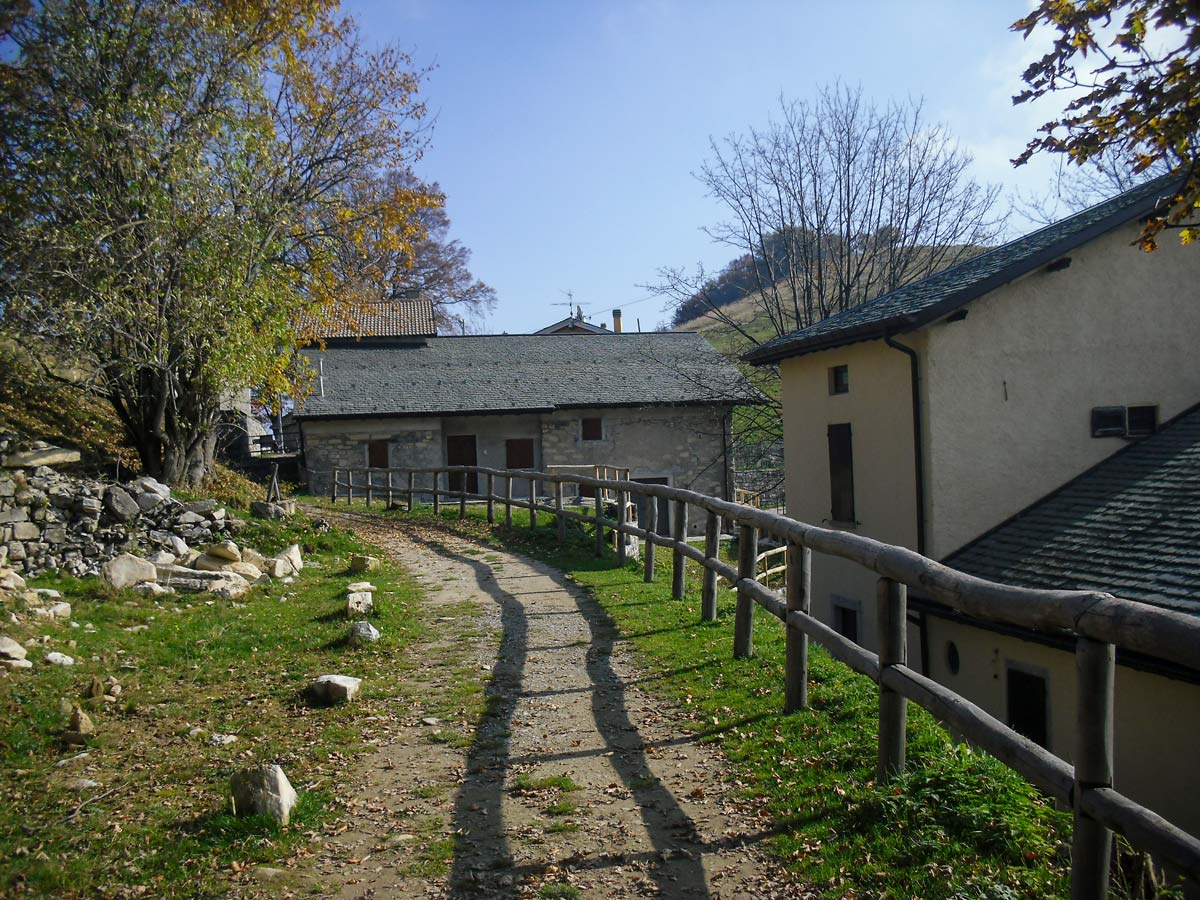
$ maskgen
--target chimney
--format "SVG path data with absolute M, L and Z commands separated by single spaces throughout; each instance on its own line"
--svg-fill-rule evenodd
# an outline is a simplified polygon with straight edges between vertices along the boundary
M 622 314 L 620 309 L 613 309 L 612 313 L 613 321 L 613 329 L 614 333 L 622 333 Z

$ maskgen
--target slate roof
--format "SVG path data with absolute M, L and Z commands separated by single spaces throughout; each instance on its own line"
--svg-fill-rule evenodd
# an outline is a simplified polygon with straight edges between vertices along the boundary
M 1173 194 L 1179 177 L 1166 174 L 1104 202 L 937 273 L 797 331 L 777 337 L 744 355 L 746 362 L 762 364 L 859 341 L 892 336 L 926 325 L 996 288 L 1049 263 L 1073 249 L 1125 223 L 1152 212 L 1162 199 Z
M 295 410 L 297 418 L 408 416 L 476 413 L 539 412 L 568 408 L 662 405 L 731 404 L 734 398 L 753 403 L 761 398 L 733 365 L 696 332 L 592 335 L 512 335 L 435 337 L 422 344 L 365 344 L 304 349 L 315 370 L 322 360 L 324 397 L 316 390 Z
M 1033 588 L 1104 590 L 1128 599 L 1200 615 L 1200 404 L 1163 426 L 1160 431 L 1114 454 L 1042 500 L 950 555 L 944 562 L 956 569 L 990 580 Z
M 426 337 L 436 335 L 436 328 L 432 304 L 429 299 L 398 299 L 387 301 L 380 301 L 347 309 L 337 314 L 332 322 L 321 329 L 323 338 L 328 339 Z

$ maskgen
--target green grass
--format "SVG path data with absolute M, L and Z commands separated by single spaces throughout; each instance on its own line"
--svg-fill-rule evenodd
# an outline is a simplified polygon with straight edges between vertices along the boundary
M 538 896 L 544 898 L 553 898 L 553 900 L 578 900 L 582 895 L 580 890 L 573 885 L 562 883 L 550 883 L 543 884 L 539 890 Z
M 683 603 L 669 599 L 669 553 L 659 552 L 660 575 L 654 584 L 642 583 L 640 563 L 617 569 L 613 555 L 594 559 L 592 539 L 572 523 L 568 544 L 557 544 L 552 514 L 539 515 L 539 529 L 529 531 L 527 511 L 514 510 L 514 529 L 488 528 L 478 507 L 460 524 L 457 507 L 442 510 L 441 522 L 490 543 L 515 549 L 555 565 L 592 594 L 635 649 L 654 691 L 682 711 L 686 729 L 721 748 L 732 764 L 729 775 L 750 807 L 759 808 L 779 830 L 768 846 L 783 862 L 826 897 L 1009 898 L 1067 897 L 1070 822 L 1028 783 L 991 757 L 955 743 L 927 713 L 909 704 L 907 775 L 883 787 L 874 782 L 878 701 L 877 687 L 814 647 L 810 655 L 810 710 L 781 715 L 784 633 L 775 620 L 759 611 L 755 628 L 755 656 L 747 661 L 731 659 L 733 593 L 720 589 L 717 623 L 700 623 L 698 567 L 689 563 L 688 592 Z M 430 509 L 385 514 L 430 523 Z
M 270 554 L 293 542 L 301 544 L 307 564 L 295 582 L 256 588 L 236 602 L 206 602 L 205 595 L 170 595 L 158 601 L 108 589 L 96 580 L 49 575 L 32 580 L 31 586 L 57 588 L 72 605 L 77 628 L 21 616 L 21 624 L 5 624 L 4 633 L 19 640 L 47 634 L 50 642 L 29 651 L 35 670 L 0 674 L 0 796 L 0 896 L 57 897 L 111 896 L 226 897 L 234 868 L 300 859 L 312 837 L 338 817 L 339 773 L 354 771 L 347 761 L 372 749 L 363 736 L 375 717 L 392 715 L 397 699 L 423 715 L 458 716 L 482 709 L 482 684 L 460 650 L 440 649 L 438 658 L 413 649 L 434 638 L 437 624 L 423 608 L 416 583 L 386 561 L 369 577 L 377 587 L 375 623 L 383 638 L 363 650 L 346 647 L 343 607 L 349 555 L 368 549 L 344 530 L 317 531 L 304 519 L 282 523 L 254 522 L 238 540 Z M 302 798 L 288 826 L 230 815 L 227 780 L 237 768 L 262 762 L 280 763 Z M 347 673 L 365 679 L 359 700 L 348 706 L 314 710 L 301 701 L 301 691 L 317 674 Z M 55 767 L 78 752 L 58 742 L 67 720 L 60 701 L 83 702 L 98 727 L 84 758 Z M 92 677 L 119 679 L 123 689 L 117 704 L 81 700 Z M 447 690 L 433 692 L 409 682 L 415 668 L 436 663 Z M 41 659 L 48 650 L 62 650 L 78 661 L 71 669 L 47 665 Z M 230 747 L 211 746 L 205 738 L 213 732 L 238 736 Z M 102 785 L 76 794 L 67 782 L 82 776 Z M 437 865 L 444 849 L 427 850 L 426 864 Z
M 526 793 L 553 790 L 568 792 L 578 791 L 579 787 L 570 777 L 565 775 L 544 777 L 535 779 L 526 773 L 521 773 L 512 780 L 512 791 Z

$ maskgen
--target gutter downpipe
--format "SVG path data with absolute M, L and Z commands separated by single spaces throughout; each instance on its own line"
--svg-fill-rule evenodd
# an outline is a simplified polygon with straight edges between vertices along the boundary
M 914 467 L 916 498 L 917 552 L 924 556 L 926 551 L 926 517 L 924 491 L 925 485 L 922 433 L 922 411 L 920 399 L 920 380 L 919 357 L 914 349 L 898 342 L 891 336 L 885 333 L 883 339 L 886 345 L 909 357 L 914 451 Z M 917 623 L 920 641 L 920 656 L 921 674 L 929 675 L 928 621 L 926 612 L 922 611 L 918 613 Z

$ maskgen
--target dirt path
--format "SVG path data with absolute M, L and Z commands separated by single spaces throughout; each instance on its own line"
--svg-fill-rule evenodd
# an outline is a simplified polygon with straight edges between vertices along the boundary
M 491 669 L 487 711 L 480 721 L 467 723 L 465 748 L 439 742 L 438 723 L 424 722 L 416 708 L 362 768 L 365 780 L 350 811 L 350 824 L 320 865 L 323 893 L 344 898 L 406 897 L 787 898 L 810 896 L 787 879 L 756 845 L 767 835 L 763 824 L 742 804 L 733 802 L 721 780 L 723 757 L 685 734 L 672 711 L 637 688 L 639 676 L 603 609 L 553 568 L 445 532 L 398 525 L 359 514 L 343 522 L 395 557 L 428 588 L 429 603 L 452 605 L 471 599 L 484 613 L 474 626 L 493 636 L 472 646 L 482 675 Z M 542 781 L 566 776 L 579 788 L 567 791 Z M 423 687 L 434 693 L 443 687 L 434 678 Z

